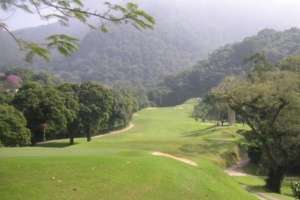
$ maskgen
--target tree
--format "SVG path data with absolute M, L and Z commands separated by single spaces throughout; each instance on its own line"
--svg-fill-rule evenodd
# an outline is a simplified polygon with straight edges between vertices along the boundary
M 262 152 L 262 158 L 261 163 L 268 171 L 268 175 L 266 181 L 266 188 L 273 192 L 280 192 L 281 183 L 286 173 L 288 168 L 299 161 L 300 154 L 299 150 L 300 146 L 300 115 L 300 75 L 294 72 L 280 71 L 276 70 L 256 73 L 252 73 L 251 76 L 240 78 L 231 78 L 227 79 L 219 86 L 212 91 L 213 95 L 220 100 L 227 102 L 229 106 L 239 114 L 251 128 L 251 132 L 246 138 L 250 144 L 257 146 Z
M 221 126 L 224 126 L 225 121 L 227 121 L 228 113 L 228 104 L 227 106 L 226 102 L 220 102 L 222 101 L 216 99 L 214 95 L 208 95 L 203 98 L 203 99 L 199 101 L 198 105 L 196 105 L 194 109 L 193 116 L 196 119 L 202 119 L 203 121 L 208 120 L 215 120 L 221 123 Z
M 66 130 L 68 134 L 70 141 L 70 145 L 74 145 L 74 141 L 75 133 L 79 131 L 78 117 L 80 106 L 78 95 L 79 85 L 75 84 L 66 83 L 59 86 L 58 85 L 58 90 L 60 91 L 62 96 L 63 96 L 66 109 L 65 113 L 67 120 L 67 126 Z
M 46 135 L 51 138 L 55 137 L 55 135 L 61 132 L 66 128 L 68 120 L 68 110 L 65 106 L 64 99 L 58 90 L 50 86 L 42 86 L 37 83 L 28 83 L 23 86 L 13 99 L 12 103 L 18 110 L 22 111 L 28 123 L 28 127 L 33 134 L 32 142 L 35 143 L 39 141 L 46 141 Z
M 280 70 L 291 71 L 299 73 L 300 71 L 300 56 L 293 56 L 289 57 L 281 61 L 278 65 L 278 67 Z
M 86 8 L 82 0 L 5 0 L 0 1 L 0 9 L 6 11 L 10 9 L 18 9 L 29 13 L 38 15 L 43 20 L 55 19 L 59 21 L 62 25 L 67 26 L 72 18 L 87 25 L 93 29 L 97 29 L 96 23 L 91 23 L 91 18 L 96 18 L 100 24 L 100 30 L 103 32 L 107 32 L 107 27 L 108 23 L 121 24 L 131 24 L 138 29 L 145 29 L 152 28 L 155 22 L 153 18 L 145 12 L 139 8 L 137 4 L 130 2 L 125 5 L 114 4 L 106 2 L 101 6 L 106 8 L 102 13 L 97 11 L 93 12 Z M 71 36 L 63 34 L 57 34 L 49 36 L 46 40 L 46 44 L 39 44 L 17 38 L 16 36 L 3 21 L 0 21 L 0 30 L 4 30 L 14 39 L 19 46 L 20 49 L 26 51 L 26 60 L 31 62 L 34 56 L 38 56 L 48 60 L 50 59 L 50 53 L 49 49 L 54 48 L 64 55 L 69 55 L 78 49 L 77 39 Z
M 21 146 L 30 145 L 31 134 L 29 129 L 26 128 L 26 120 L 21 112 L 17 110 L 12 106 L 4 104 L 0 104 L 0 144 L 2 143 L 3 145 L 8 146 Z
M 109 129 L 112 130 L 116 128 L 121 128 L 127 126 L 132 118 L 133 113 L 135 110 L 137 106 L 137 104 L 134 98 L 125 90 L 120 89 L 118 90 L 114 89 L 112 93 L 113 96 L 113 100 L 111 114 L 109 120 Z
M 9 104 L 11 101 L 13 97 L 12 94 L 6 91 L 1 91 L 0 89 L 0 104 Z
M 107 123 L 111 115 L 112 97 L 111 91 L 99 85 L 92 83 L 88 82 L 82 84 L 79 89 L 78 96 L 80 104 L 80 109 L 79 113 L 78 120 L 80 124 L 81 130 L 85 132 L 88 142 L 91 141 L 91 137 L 98 132 L 103 131 L 107 129 Z

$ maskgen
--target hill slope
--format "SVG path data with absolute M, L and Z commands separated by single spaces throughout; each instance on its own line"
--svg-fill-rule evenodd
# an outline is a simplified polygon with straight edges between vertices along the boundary
M 230 177 L 226 175 L 218 165 L 212 163 L 224 164 L 223 158 L 234 153 L 236 144 L 240 137 L 235 132 L 239 127 L 216 128 L 211 124 L 200 124 L 188 117 L 194 104 L 188 103 L 178 107 L 146 109 L 136 114 L 133 122 L 136 126 L 128 132 L 96 139 L 90 143 L 77 139 L 78 144 L 73 146 L 67 146 L 66 140 L 46 144 L 39 147 L 17 148 L 0 148 L 0 177 L 1 181 L 0 188 L 1 199 L 28 199 L 32 200 L 39 199 L 71 199 L 136 200 L 153 200 L 194 199 L 213 200 L 217 199 L 232 200 L 254 200 L 255 198 L 244 190 Z M 191 166 L 176 160 L 150 155 L 154 150 L 188 158 L 198 163 L 198 167 Z
M 224 46 L 211 53 L 208 59 L 201 61 L 190 70 L 185 71 L 176 75 L 167 77 L 163 82 L 159 84 L 155 95 L 152 95 L 155 102 L 160 105 L 174 105 L 179 104 L 190 98 L 198 97 L 208 92 L 213 87 L 222 81 L 224 77 L 231 75 L 246 73 L 248 71 L 254 66 L 244 61 L 247 59 L 257 53 L 264 53 L 268 59 L 273 62 L 277 62 L 286 57 L 296 55 L 300 55 L 300 29 L 293 28 L 285 31 L 277 31 L 270 29 L 266 29 L 261 31 L 256 35 L 252 37 L 249 37 L 240 42 Z
M 288 27 L 300 25 L 298 11 L 284 6 L 277 7 L 276 3 L 265 2 L 255 3 L 255 1 L 245 2 L 234 2 L 230 0 L 211 0 L 207 1 L 191 0 L 176 0 L 172 1 L 166 0 L 140 0 L 140 5 L 156 18 L 157 24 L 153 31 L 141 32 L 134 30 L 131 26 L 111 28 L 111 32 L 106 34 L 102 33 L 90 32 L 77 24 L 72 22 L 70 27 L 62 28 L 56 24 L 18 31 L 18 35 L 29 40 L 38 40 L 54 32 L 64 32 L 82 38 L 81 45 L 82 49 L 70 58 L 64 58 L 56 55 L 51 63 L 36 62 L 34 66 L 30 64 L 22 64 L 26 67 L 49 70 L 58 74 L 65 79 L 73 81 L 94 80 L 109 84 L 120 81 L 134 83 L 139 82 L 147 86 L 156 84 L 163 76 L 173 74 L 194 64 L 198 60 L 207 58 L 209 53 L 222 45 L 239 40 L 253 34 L 266 27 L 272 27 L 280 30 Z M 15 46 L 11 43 L 11 49 L 6 45 L 7 52 L 0 55 L 0 66 L 9 64 L 21 66 L 21 59 Z M 89 4 L 95 7 L 94 1 L 88 0 Z

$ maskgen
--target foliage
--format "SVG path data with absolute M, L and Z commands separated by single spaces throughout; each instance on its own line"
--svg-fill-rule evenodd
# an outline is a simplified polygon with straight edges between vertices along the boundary
M 12 103 L 16 108 L 23 112 L 26 118 L 28 123 L 28 127 L 33 134 L 32 142 L 34 143 L 41 140 L 45 140 L 45 133 L 50 138 L 54 138 L 57 134 L 65 129 L 67 125 L 67 117 L 68 113 L 64 103 L 64 99 L 56 89 L 50 86 L 44 86 L 44 87 L 37 83 L 26 83 L 15 96 Z
M 147 105 L 143 95 L 140 91 L 139 87 L 133 88 L 123 85 L 116 86 L 112 89 L 104 87 L 98 84 L 89 82 L 81 84 L 63 83 L 61 85 L 59 80 L 47 73 L 42 72 L 38 73 L 29 70 L 17 68 L 4 69 L 0 80 L 3 86 L 7 77 L 18 78 L 22 79 L 22 85 L 18 85 L 19 90 L 12 92 L 6 91 L 5 86 L 0 93 L 0 105 L 9 104 L 15 107 L 23 113 L 28 123 L 27 125 L 32 133 L 32 143 L 52 139 L 69 137 L 72 145 L 75 137 L 87 136 L 89 140 L 93 135 L 107 132 L 127 126 L 132 118 L 133 113 Z
M 84 4 L 84 1 L 80 0 L 34 0 L 36 1 L 28 0 L 2 0 L 0 3 L 0 9 L 4 11 L 15 9 L 22 10 L 30 14 L 36 14 L 43 20 L 57 19 L 64 26 L 69 25 L 70 20 L 74 19 L 88 26 L 93 29 L 97 29 L 98 27 L 90 22 L 90 18 L 97 18 L 101 24 L 99 29 L 103 32 L 107 32 L 107 23 L 111 22 L 115 24 L 120 23 L 126 24 L 128 23 L 139 29 L 151 29 L 155 22 L 153 18 L 144 11 L 139 8 L 137 4 L 129 2 L 125 5 L 115 4 L 106 1 L 102 6 L 108 9 L 102 13 L 95 11 L 91 12 Z M 20 49 L 26 51 L 26 60 L 31 62 L 34 56 L 38 56 L 46 60 L 50 60 L 50 53 L 49 49 L 54 48 L 58 50 L 61 54 L 66 56 L 71 54 L 78 49 L 77 39 L 65 34 L 55 34 L 48 37 L 45 45 L 20 39 L 14 34 L 4 22 L 0 21 L 0 28 L 8 33 L 15 41 L 18 45 Z M 45 7 L 52 12 L 44 12 Z
M 31 144 L 30 139 L 31 139 L 31 135 L 30 130 L 26 128 L 26 120 L 21 112 L 20 112 L 13 107 L 8 105 L 2 104 L 0 104 L 0 143 L 6 146 L 23 146 Z
M 211 53 L 208 59 L 200 62 L 191 69 L 172 76 L 166 77 L 157 87 L 155 90 L 166 92 L 161 92 L 162 95 L 149 99 L 160 105 L 174 105 L 179 104 L 190 98 L 194 98 L 206 95 L 209 91 L 211 89 L 219 84 L 225 77 L 233 75 L 239 75 L 246 74 L 251 71 L 261 63 L 267 70 L 271 65 L 267 66 L 263 58 L 267 58 L 269 64 L 275 63 L 290 56 L 299 55 L 300 53 L 300 49 L 297 41 L 300 39 L 300 33 L 299 29 L 293 28 L 282 32 L 267 29 L 260 32 L 255 36 L 247 38 L 240 42 L 225 46 L 218 49 Z M 297 62 L 294 58 L 291 64 L 289 59 L 283 61 L 281 67 L 286 69 L 296 67 L 299 71 L 299 57 Z M 261 56 L 262 52 L 265 56 Z
M 187 14 L 191 14 L 191 10 L 187 6 L 174 9 L 169 9 L 174 6 L 173 1 L 159 0 L 139 2 L 139 5 L 147 10 L 150 14 L 154 16 L 157 22 L 154 29 L 150 31 L 140 31 L 130 26 L 123 25 L 109 28 L 109 34 L 104 34 L 99 31 L 94 30 L 90 31 L 84 26 L 80 25 L 74 21 L 70 21 L 70 26 L 66 28 L 53 24 L 16 31 L 18 35 L 26 40 L 34 41 L 39 43 L 43 41 L 44 37 L 53 34 L 62 33 L 74 36 L 80 40 L 80 50 L 69 57 L 65 57 L 61 56 L 54 51 L 53 58 L 49 63 L 37 60 L 29 66 L 21 61 L 22 55 L 18 54 L 18 48 L 11 45 L 6 45 L 9 41 L 6 37 L 0 38 L 1 47 L 7 50 L 0 55 L 0 65 L 13 65 L 33 68 L 37 70 L 44 69 L 59 76 L 64 80 L 70 82 L 77 82 L 96 81 L 102 84 L 112 85 L 119 81 L 132 83 L 131 85 L 141 84 L 147 89 L 151 88 L 159 82 L 167 75 L 175 74 L 194 65 L 199 59 L 206 59 L 209 54 L 217 48 L 229 42 L 240 40 L 244 37 L 244 33 L 234 31 L 234 34 L 228 34 L 228 27 L 227 23 L 218 22 L 217 26 L 224 30 L 216 29 L 211 25 L 210 20 L 193 20 L 199 17 L 199 9 L 192 14 L 193 17 L 186 17 Z M 100 0 L 87 0 L 86 5 L 91 1 L 95 2 Z M 183 1 L 177 3 L 184 4 Z M 204 9 L 201 5 L 200 9 Z
M 22 86 L 22 84 L 25 84 L 29 82 L 37 82 L 42 85 L 56 85 L 62 82 L 59 78 L 47 72 L 43 71 L 41 71 L 39 72 L 24 68 L 12 67 L 4 67 L 1 69 L 0 67 L 0 71 L 4 74 L 4 77 L 5 79 L 11 75 L 20 77 L 21 81 L 21 83 L 18 87 L 18 88 Z M 0 83 L 1 85 L 1 81 Z
M 0 91 L 0 105 L 3 104 L 10 104 L 10 103 L 13 98 L 13 96 L 8 92 L 4 91 Z
M 261 149 L 262 153 L 261 163 L 268 169 L 268 177 L 266 181 L 266 187 L 273 192 L 280 192 L 281 183 L 289 167 L 295 165 L 299 160 L 300 155 L 298 150 L 300 147 L 300 131 L 299 127 L 300 99 L 300 74 L 288 71 L 280 71 L 280 65 L 272 67 L 272 71 L 265 70 L 265 66 L 258 67 L 246 77 L 238 78 L 228 78 L 211 93 L 217 98 L 228 103 L 228 105 L 240 115 L 251 128 L 251 135 L 246 138 L 249 143 Z
M 217 101 L 214 97 L 213 95 L 208 95 L 205 97 L 194 107 L 193 116 L 196 119 L 201 119 L 204 121 L 208 120 L 212 120 L 220 122 L 223 127 L 225 121 L 227 121 L 228 116 L 228 106 L 226 103 Z
M 291 186 L 293 193 L 296 199 L 297 200 L 299 200 L 300 198 L 300 182 L 293 182 Z
M 109 121 L 109 129 L 112 130 L 115 128 L 122 128 L 128 125 L 132 118 L 133 113 L 138 110 L 137 109 L 137 102 L 132 97 L 126 90 L 116 90 L 116 89 L 112 92 L 113 98 L 112 109 Z
M 90 141 L 92 136 L 98 134 L 96 133 L 104 132 L 108 130 L 108 121 L 110 117 L 111 112 L 112 100 L 111 91 L 99 85 L 88 82 L 87 83 L 83 83 L 80 87 L 78 92 L 78 96 L 80 104 L 80 109 L 78 117 L 78 120 L 80 124 L 81 129 L 85 132 L 88 141 Z
M 57 88 L 60 92 L 61 95 L 64 99 L 64 104 L 66 109 L 65 112 L 66 117 L 67 121 L 67 126 L 64 132 L 66 132 L 66 137 L 67 135 L 70 139 L 70 144 L 74 144 L 74 138 L 79 131 L 78 116 L 80 108 L 80 104 L 77 93 L 79 85 L 66 83 L 61 85 L 60 84 Z

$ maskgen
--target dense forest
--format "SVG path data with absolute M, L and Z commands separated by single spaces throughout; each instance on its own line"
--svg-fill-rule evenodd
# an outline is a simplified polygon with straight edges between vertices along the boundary
M 273 63 L 289 56 L 298 55 L 300 54 L 300 47 L 299 43 L 300 39 L 300 30 L 296 28 L 294 28 L 284 31 L 277 31 L 270 29 L 261 30 L 256 36 L 246 38 L 241 42 L 236 43 L 222 47 L 211 53 L 208 59 L 201 61 L 190 70 L 184 71 L 176 75 L 166 77 L 149 95 L 150 99 L 158 104 L 163 106 L 168 105 L 174 105 L 179 104 L 190 98 L 202 96 L 206 94 L 211 88 L 219 84 L 226 76 L 247 73 L 253 68 L 253 62 L 250 62 L 252 56 L 258 53 L 262 53 Z
M 69 58 L 54 53 L 53 59 L 48 63 L 37 60 L 33 63 L 24 63 L 16 45 L 13 40 L 3 33 L 0 33 L 0 40 L 6 50 L 0 54 L 0 66 L 11 66 L 31 68 L 38 70 L 44 70 L 52 72 L 67 81 L 77 82 L 86 81 L 98 81 L 104 84 L 111 84 L 117 82 L 139 83 L 149 88 L 161 81 L 164 76 L 173 74 L 190 67 L 200 60 L 206 59 L 211 52 L 220 46 L 240 40 L 247 36 L 253 35 L 263 28 L 271 25 L 254 16 L 248 21 L 249 6 L 229 3 L 213 0 L 208 3 L 196 2 L 192 0 L 180 1 L 156 0 L 152 1 L 141 1 L 140 6 L 149 12 L 156 20 L 156 24 L 153 30 L 139 31 L 130 26 L 108 26 L 109 33 L 102 33 L 98 31 L 92 31 L 76 22 L 71 20 L 69 27 L 62 27 L 58 23 L 15 31 L 18 37 L 31 41 L 41 41 L 46 37 L 54 33 L 65 33 L 77 37 L 80 41 L 81 49 Z M 287 22 L 277 21 L 272 26 L 281 29 L 292 26 L 292 18 L 288 27 Z M 254 12 L 259 12 L 269 17 L 265 11 L 256 8 Z M 237 10 L 241 13 L 227 13 L 228 10 Z M 90 6 L 94 6 L 93 1 L 85 1 Z M 246 22 L 241 24 L 236 19 L 242 19 Z M 225 4 L 228 9 L 223 10 Z

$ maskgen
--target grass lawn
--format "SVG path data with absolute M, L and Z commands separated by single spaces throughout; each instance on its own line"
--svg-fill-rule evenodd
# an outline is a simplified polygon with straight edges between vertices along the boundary
M 231 163 L 224 161 L 237 159 L 234 153 L 240 136 L 234 133 L 242 126 L 220 128 L 208 123 L 199 123 L 189 117 L 193 106 L 193 102 L 189 102 L 181 106 L 166 108 L 146 109 L 136 114 L 133 120 L 135 127 L 125 133 L 98 138 L 89 143 L 82 139 L 76 139 L 76 145 L 68 146 L 67 139 L 48 143 L 37 147 L 15 148 L 0 148 L 0 194 L 1 200 L 12 200 L 16 199 L 29 200 L 55 200 L 66 199 L 77 200 L 92 199 L 115 200 L 235 200 L 251 200 L 257 198 L 245 191 L 235 179 L 226 175 L 223 171 L 223 167 Z M 150 155 L 154 150 L 191 159 L 197 163 L 198 167 L 191 166 L 176 160 Z

